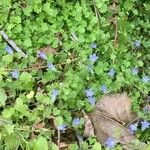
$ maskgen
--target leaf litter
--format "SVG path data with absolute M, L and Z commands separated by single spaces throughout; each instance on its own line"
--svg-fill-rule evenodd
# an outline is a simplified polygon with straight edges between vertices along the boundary
M 84 136 L 93 136 L 93 134 L 95 134 L 97 138 L 97 139 L 100 143 L 104 144 L 107 139 L 107 138 L 111 137 L 115 138 L 116 143 L 120 143 L 125 150 L 137 150 L 144 149 L 146 148 L 146 144 L 142 142 L 139 141 L 135 136 L 131 134 L 125 125 L 128 124 L 128 125 L 138 119 L 139 119 L 136 113 L 132 112 L 131 109 L 131 99 L 124 93 L 122 94 L 114 94 L 101 97 L 103 98 L 97 102 L 94 110 L 92 113 L 84 114 L 85 122 Z M 88 114 L 89 118 L 87 116 Z

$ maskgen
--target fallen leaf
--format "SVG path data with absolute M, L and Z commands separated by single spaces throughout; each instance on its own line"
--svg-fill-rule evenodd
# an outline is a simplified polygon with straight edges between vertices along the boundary
M 137 115 L 131 111 L 131 101 L 129 97 L 124 93 L 125 94 L 113 94 L 108 96 L 104 96 L 101 100 L 97 102 L 96 106 L 96 110 L 100 111 L 101 112 L 105 115 L 121 123 L 128 123 L 132 121 L 137 118 Z
M 67 145 L 69 144 L 62 142 L 60 142 L 59 145 L 59 149 L 63 149 L 69 146 Z
M 91 120 L 88 115 L 84 112 L 83 111 L 85 124 L 84 127 L 84 135 L 83 136 L 85 137 L 94 136 L 94 128 L 92 124 Z
M 125 144 L 129 143 L 135 139 L 137 139 L 132 135 L 130 134 L 128 130 L 119 123 L 116 121 L 104 115 L 103 114 L 103 113 L 98 111 L 97 109 L 95 112 L 89 114 L 89 116 L 93 124 L 97 138 L 100 143 L 104 143 L 108 137 L 114 137 L 119 142 L 123 144 Z
M 44 122 L 40 122 L 38 123 L 33 127 L 36 129 L 40 129 L 45 127 L 45 123 Z
M 122 123 L 126 123 L 124 124 L 134 121 L 136 117 L 137 119 L 137 115 L 131 111 L 131 101 L 127 95 L 125 94 L 112 94 L 114 95 L 105 96 L 99 101 L 97 103 L 94 112 L 88 114 L 90 118 L 94 128 L 96 137 L 100 143 L 104 144 L 108 137 L 112 137 L 115 138 L 116 142 L 122 144 L 123 149 L 128 150 L 138 150 L 146 148 L 146 144 L 141 142 L 133 135 L 129 132 L 127 128 L 122 125 Z M 138 143 L 133 142 L 135 141 L 138 141 Z
M 57 49 L 50 47 L 52 46 L 48 46 L 46 47 L 40 48 L 39 51 L 41 51 L 45 53 L 46 54 L 53 54 L 57 53 Z

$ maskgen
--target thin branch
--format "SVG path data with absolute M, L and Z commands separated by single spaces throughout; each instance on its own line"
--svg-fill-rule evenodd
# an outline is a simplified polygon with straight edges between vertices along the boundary
M 117 48 L 118 46 L 118 23 L 117 16 L 115 16 L 115 24 L 116 22 L 115 29 L 115 34 L 114 43 L 114 47 Z
M 14 48 L 17 52 L 21 53 L 23 57 L 27 57 L 27 56 L 15 43 L 15 41 L 14 43 L 2 29 L 0 32 L 0 34 L 5 40 L 8 44 L 12 46 L 12 48 Z
M 57 136 L 58 140 L 57 138 L 57 144 L 59 148 L 60 146 L 60 131 L 61 130 L 57 129 L 57 132 L 58 136 L 57 134 L 58 138 Z
M 44 66 L 38 66 L 38 67 L 30 67 L 30 68 L 19 69 L 19 71 L 23 72 L 23 71 L 32 71 L 32 70 L 39 70 L 40 69 L 48 68 L 48 66 L 47 65 L 44 65 Z M 14 69 L 6 68 L 4 69 L 5 71 L 13 71 Z M 60 64 L 57 64 L 53 66 L 61 66 L 61 65 L 65 65 L 66 63 L 60 63 Z M 75 61 L 78 60 L 79 58 L 72 59 L 70 63 Z M 16 68 L 15 68 L 16 69 Z
M 95 0 L 93 0 L 94 9 L 97 20 L 97 21 L 99 25 L 100 14 L 98 10 L 97 9 L 96 5 Z
M 117 48 L 118 46 L 118 10 L 117 6 L 118 4 L 118 0 L 113 0 L 112 5 L 113 10 L 112 8 L 113 12 L 113 16 L 114 16 L 113 20 L 114 30 L 114 35 L 115 33 L 114 38 L 114 47 Z

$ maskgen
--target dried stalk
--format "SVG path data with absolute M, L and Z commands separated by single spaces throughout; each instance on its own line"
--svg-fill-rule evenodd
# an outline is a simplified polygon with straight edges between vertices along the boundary
M 113 18 L 114 32 L 115 36 L 114 37 L 114 47 L 117 48 L 118 46 L 118 9 L 117 4 L 118 6 L 118 0 L 113 0 L 112 5 L 113 10 L 113 14 L 114 18 Z
M 15 41 L 14 43 L 2 29 L 0 32 L 0 34 L 5 40 L 8 44 L 12 46 L 12 48 L 14 48 L 19 54 L 20 52 L 22 56 L 26 58 L 27 56 L 15 43 Z
M 49 67 L 46 65 L 42 65 L 44 66 L 33 67 L 21 69 L 18 70 L 23 72 L 26 71 L 28 71 L 37 70 L 47 68 Z M 12 71 L 15 69 L 6 68 L 3 70 L 8 71 Z M 59 66 L 67 64 L 65 63 L 61 63 L 59 64 L 53 65 L 55 66 Z M 79 59 L 80 58 L 75 58 L 71 60 L 70 63 L 75 61 Z

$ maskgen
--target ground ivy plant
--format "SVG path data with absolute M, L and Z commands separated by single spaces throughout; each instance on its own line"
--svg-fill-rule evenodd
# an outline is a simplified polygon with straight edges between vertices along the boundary
M 110 0 L 60 0 L 31 0 L 0 0 L 0 29 L 4 31 L 17 45 L 23 52 L 27 54 L 27 57 L 22 57 L 9 43 L 4 40 L 2 36 L 0 38 L 0 116 L 0 149 L 11 150 L 19 149 L 34 150 L 54 150 L 58 149 L 57 139 L 59 138 L 56 131 L 65 132 L 68 128 L 83 134 L 84 118 L 80 115 L 80 111 L 91 112 L 96 102 L 103 95 L 110 93 L 127 92 L 132 100 L 132 108 L 140 117 L 144 119 L 142 123 L 142 130 L 138 130 L 138 127 L 134 123 L 130 127 L 132 132 L 136 132 L 138 138 L 146 143 L 150 142 L 149 133 L 150 135 L 150 109 L 149 105 L 150 99 L 150 24 L 149 14 L 150 10 L 150 4 L 148 0 L 122 0 L 114 2 Z M 115 144 L 110 137 L 104 146 L 96 141 L 96 137 L 91 137 L 81 142 L 83 143 L 79 146 L 75 133 L 71 133 L 74 138 L 69 143 L 69 150 L 76 150 L 80 147 L 86 149 L 93 146 L 93 150 L 108 149 L 115 146 Z M 121 146 L 116 144 L 116 149 L 121 150 Z M 117 41 L 115 38 L 115 32 L 117 32 Z M 113 21 L 117 16 L 117 22 Z M 60 136 L 61 140 L 66 136 Z M 115 41 L 118 45 L 113 45 Z

